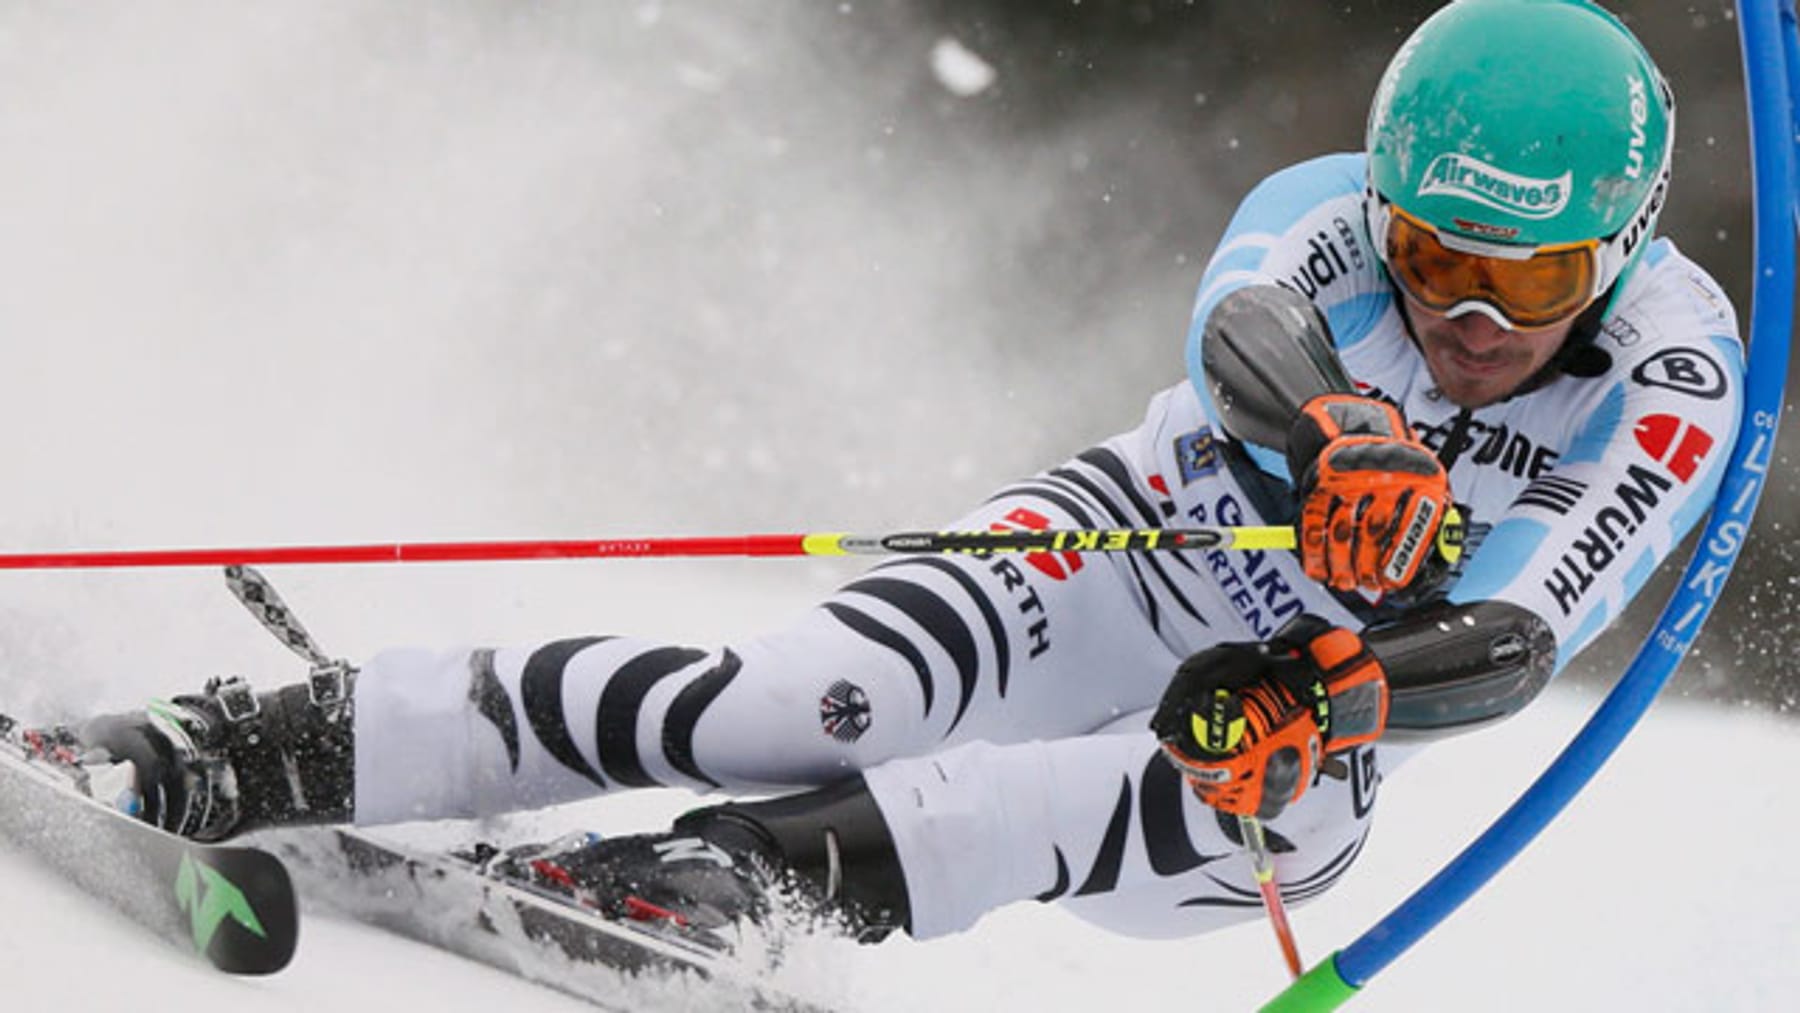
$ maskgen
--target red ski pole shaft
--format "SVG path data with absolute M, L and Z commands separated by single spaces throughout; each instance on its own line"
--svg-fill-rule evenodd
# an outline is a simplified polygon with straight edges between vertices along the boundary
M 1260 819 L 1242 815 L 1239 819 L 1240 827 L 1269 920 L 1289 972 L 1296 979 L 1303 974 L 1303 964 L 1276 877 L 1273 857 L 1266 840 Z
M 812 556 L 1027 552 L 1137 552 L 1206 549 L 1293 549 L 1297 543 L 1291 527 L 1213 527 L 1176 529 L 1056 529 L 1044 531 L 904 532 L 869 537 L 835 533 L 766 534 L 579 540 L 388 543 L 377 544 L 0 553 L 0 569 L 134 568 L 245 565 L 453 562 L 589 558 Z

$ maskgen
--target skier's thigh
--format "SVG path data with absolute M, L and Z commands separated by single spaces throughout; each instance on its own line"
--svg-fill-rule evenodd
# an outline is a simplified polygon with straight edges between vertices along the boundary
M 827 615 L 882 654 L 903 660 L 913 675 L 913 699 L 904 719 L 915 724 L 920 736 L 902 752 L 912 753 L 975 739 L 1003 742 L 1084 734 L 1124 713 L 1152 706 L 1180 660 L 1146 620 L 1140 582 L 1130 560 L 1119 554 L 1006 554 L 912 558 L 885 565 L 843 588 L 821 607 Z M 1010 494 L 994 500 L 954 525 L 958 530 L 1079 525 L 1092 521 L 1029 494 Z

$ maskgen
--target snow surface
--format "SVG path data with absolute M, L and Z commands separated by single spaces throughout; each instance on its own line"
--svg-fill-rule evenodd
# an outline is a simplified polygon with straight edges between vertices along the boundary
M 1389 1010 L 1595 1009 L 1753 1011 L 1791 1008 L 1800 995 L 1800 905 L 1792 851 L 1800 820 L 1779 774 L 1800 763 L 1800 738 L 1793 725 L 1701 707 L 1662 704 L 1574 808 L 1485 891 L 1369 986 L 1349 1008 Z M 436 1013 L 586 1009 L 587 1004 L 428 948 L 309 909 L 296 962 L 285 972 L 263 980 L 229 979 L 124 923 L 96 901 L 43 875 L 30 859 L 0 848 L 0 894 L 15 914 L 0 922 L 7 1009 L 47 1008 L 77 998 L 79 1008 L 315 1010 L 393 1009 L 397 1002 Z M 1266 926 L 1255 923 L 1194 940 L 1142 942 L 1107 935 L 1051 907 L 1027 904 L 997 912 L 965 935 L 920 944 L 900 938 L 874 948 L 833 941 L 801 946 L 776 980 L 809 997 L 854 1010 L 1080 1010 L 1116 1008 L 1252 1009 L 1280 989 L 1286 975 Z M 1375 833 L 1359 864 L 1333 892 L 1293 912 L 1294 928 L 1309 962 L 1356 936 L 1447 859 L 1530 779 L 1592 708 L 1593 700 L 1553 692 L 1523 720 L 1428 750 L 1383 785 Z M 544 830 L 561 821 L 618 828 L 655 823 L 687 800 L 658 793 L 575 807 L 525 820 Z M 690 990 L 677 990 L 667 1006 L 638 1008 L 707 1009 Z
M 1147 279 L 1095 237 L 1120 240 L 1107 157 L 1164 149 L 1120 108 L 1025 139 L 935 127 L 934 27 L 907 33 L 901 5 L 392 3 L 384 0 L 282 5 L 199 0 L 189 4 L 0 4 L 0 194 L 0 433 L 0 541 L 9 549 L 79 549 L 914 528 L 958 515 L 992 488 L 1134 424 L 1148 395 L 1178 377 L 1196 259 Z M 1667 704 L 1536 848 L 1367 990 L 1361 1009 L 1768 1010 L 1800 1006 L 1800 873 L 1795 873 L 1797 728 L 1755 715 Z M 856 569 L 826 561 L 717 561 L 285 568 L 270 574 L 327 649 L 356 659 L 393 644 L 507 644 L 614 631 L 709 645 L 785 620 Z M 228 980 L 151 938 L 0 846 L 0 1008 L 482 1011 L 586 1007 L 506 975 L 310 910 L 296 965 L 270 980 Z M 1194 941 L 1141 943 L 1102 934 L 1049 907 L 1000 911 L 964 937 L 866 948 L 826 943 L 797 952 L 782 979 L 811 995 L 862 1010 L 1247 1009 L 1279 990 L 1285 972 L 1260 923 Z M 234 672 L 267 686 L 297 678 L 300 667 L 229 599 L 215 571 L 9 573 L 0 583 L 0 702 L 32 721 L 118 710 Z M 1371 845 L 1343 884 L 1293 917 L 1309 958 L 1354 938 L 1468 841 L 1548 762 L 1593 704 L 1553 692 L 1524 717 L 1418 756 L 1386 785 Z M 536 838 L 581 825 L 612 832 L 657 826 L 689 799 L 657 792 L 473 828 L 409 828 L 404 832 Z M 1236 197 L 1193 175 L 1191 152 L 1166 166 L 1167 199 L 1225 209 Z M 838 46 L 847 19 L 885 17 L 890 46 Z M 1072 192 L 1043 184 L 1050 168 L 1081 184 Z

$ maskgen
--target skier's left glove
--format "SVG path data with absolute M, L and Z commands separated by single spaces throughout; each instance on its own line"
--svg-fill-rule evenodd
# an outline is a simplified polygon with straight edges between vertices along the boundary
M 1356 633 L 1307 614 L 1288 622 L 1267 644 L 1237 643 L 1217 645 L 1189 657 L 1178 668 L 1150 722 L 1165 754 L 1182 772 L 1197 796 L 1216 810 L 1271 820 L 1304 795 L 1323 755 L 1340 752 L 1376 739 L 1385 727 L 1389 696 L 1384 671 Z
M 1302 409 L 1289 434 L 1288 461 L 1300 500 L 1299 549 L 1307 576 L 1340 591 L 1359 589 L 1382 593 L 1404 590 L 1423 574 L 1441 576 L 1441 570 L 1426 563 L 1454 547 L 1440 547 L 1439 528 L 1454 516 L 1446 470 L 1429 449 L 1415 436 L 1397 409 L 1374 398 L 1332 393 L 1313 398 Z

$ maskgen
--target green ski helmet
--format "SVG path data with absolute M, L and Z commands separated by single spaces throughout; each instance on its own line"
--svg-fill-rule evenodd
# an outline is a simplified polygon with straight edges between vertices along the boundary
M 1375 250 L 1398 285 L 1427 308 L 1452 316 L 1478 311 L 1515 330 L 1554 326 L 1613 290 L 1647 247 L 1667 192 L 1674 131 L 1674 96 L 1644 48 L 1614 16 L 1583 0 L 1458 0 L 1429 17 L 1402 45 L 1379 82 L 1367 129 L 1369 190 L 1366 208 Z

